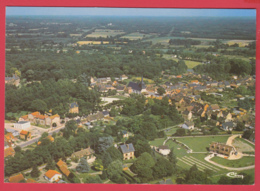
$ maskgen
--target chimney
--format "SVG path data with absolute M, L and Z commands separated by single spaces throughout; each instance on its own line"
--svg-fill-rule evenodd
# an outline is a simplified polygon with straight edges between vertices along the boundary
M 126 145 L 127 149 L 129 149 L 129 145 L 127 143 Z

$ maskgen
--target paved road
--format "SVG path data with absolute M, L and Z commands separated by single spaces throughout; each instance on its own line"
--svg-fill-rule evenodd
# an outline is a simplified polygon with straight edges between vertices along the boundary
M 226 145 L 232 146 L 232 143 L 235 138 L 239 136 L 241 136 L 241 134 L 236 134 L 238 135 L 233 135 L 229 137 L 226 143 Z
M 16 146 L 20 146 L 22 148 L 30 145 L 36 142 L 38 142 L 39 138 L 40 140 L 41 135 L 38 136 L 32 139 L 22 143 L 16 145 Z M 55 132 L 56 133 L 60 131 L 60 130 L 65 128 L 65 124 L 64 126 L 59 127 L 51 131 L 48 131 L 48 134 L 51 135 Z

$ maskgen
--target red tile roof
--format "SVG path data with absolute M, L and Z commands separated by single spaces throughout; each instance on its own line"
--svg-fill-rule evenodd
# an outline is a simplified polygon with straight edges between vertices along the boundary
M 7 148 L 4 150 L 4 158 L 5 158 L 9 156 L 13 156 L 15 153 L 14 149 L 11 147 Z
M 45 174 L 45 176 L 49 178 L 50 180 L 54 175 L 59 174 L 60 174 L 60 173 L 54 170 L 48 170 Z
M 24 176 L 21 174 L 17 174 L 19 175 L 12 176 L 8 179 L 10 183 L 18 183 L 23 180 L 24 180 Z

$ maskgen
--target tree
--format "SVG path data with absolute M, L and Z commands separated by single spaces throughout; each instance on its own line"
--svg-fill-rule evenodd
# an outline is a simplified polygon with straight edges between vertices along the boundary
M 82 157 L 80 160 L 80 161 L 77 167 L 76 166 L 76 171 L 82 173 L 86 173 L 90 171 L 90 167 L 85 158 Z
M 111 117 L 115 117 L 117 115 L 117 111 L 115 107 L 116 106 L 113 106 L 110 111 L 109 114 Z
M 109 180 L 110 178 L 113 182 L 117 182 L 116 183 L 120 181 L 120 179 L 122 171 L 122 162 L 120 160 L 116 160 L 112 162 L 111 162 L 108 167 L 107 169 L 107 173 Z
M 113 161 L 116 160 L 122 160 L 123 158 L 123 157 L 120 151 L 113 146 L 112 146 L 110 147 L 105 151 L 111 156 L 111 157 Z
M 40 99 L 35 99 L 37 100 L 33 100 L 31 103 L 30 108 L 31 111 L 39 111 L 41 113 L 45 113 L 45 111 L 48 111 L 47 106 L 47 104 L 45 103 L 46 102 Z
M 174 135 L 175 136 L 182 136 L 186 135 L 186 133 L 185 129 L 181 128 L 182 129 L 177 129 L 177 130 Z
M 16 153 L 22 152 L 20 151 L 22 150 L 20 146 L 17 146 L 14 148 L 15 152 Z
M 47 170 L 51 169 L 54 170 L 55 168 L 55 162 L 50 158 L 49 160 L 48 158 L 47 164 L 45 168 Z
M 110 136 L 106 137 L 100 137 L 98 140 L 97 153 L 101 154 L 101 153 L 105 152 L 108 148 L 112 146 L 114 141 L 112 137 Z
M 226 176 L 221 176 L 219 180 L 218 179 L 218 184 L 223 185 L 231 184 L 231 178 L 230 178 Z
M 160 178 L 172 175 L 173 171 L 174 170 L 172 165 L 171 162 L 170 162 L 166 159 L 162 157 L 160 157 L 155 164 L 153 168 L 153 177 L 157 179 L 158 178 Z
M 172 148 L 171 147 L 170 152 L 168 156 L 168 158 L 172 165 L 175 170 L 176 168 L 177 160 L 176 156 L 174 152 L 174 149 Z
M 105 170 L 108 168 L 109 164 L 113 161 L 109 153 L 107 151 L 103 153 L 102 158 L 102 163 L 104 167 Z
M 134 173 L 138 174 L 138 176 L 141 180 L 143 182 L 149 181 L 149 180 L 153 179 L 153 172 L 152 168 L 155 164 L 155 162 L 151 155 L 148 153 L 144 153 L 139 157 L 138 157 L 136 161 L 135 161 L 131 167 L 131 169 Z
M 34 165 L 31 172 L 31 176 L 35 178 L 38 177 L 39 177 L 40 173 L 39 169 L 38 169 L 37 165 Z
M 98 175 L 96 176 L 87 176 L 85 181 L 83 182 L 86 183 L 103 183 L 99 176 Z
M 157 90 L 157 92 L 161 95 L 163 95 L 165 93 L 165 89 L 161 87 L 160 86 Z

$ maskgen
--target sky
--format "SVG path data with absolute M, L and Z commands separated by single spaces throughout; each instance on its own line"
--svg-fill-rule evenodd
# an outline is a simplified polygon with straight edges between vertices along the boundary
M 68 15 L 66 16 L 73 15 L 93 15 L 98 16 L 96 15 L 115 16 L 208 16 L 206 17 L 213 16 L 211 17 L 226 16 L 234 17 L 240 16 L 244 17 L 251 16 L 256 17 L 256 9 L 157 9 L 145 8 L 147 9 L 141 8 L 80 8 L 74 8 L 52 7 L 6 7 L 6 16 L 19 15 L 23 16 L 30 15 Z

